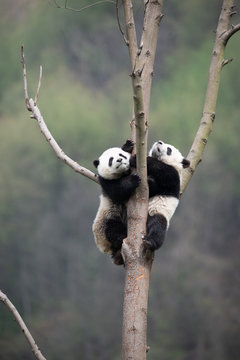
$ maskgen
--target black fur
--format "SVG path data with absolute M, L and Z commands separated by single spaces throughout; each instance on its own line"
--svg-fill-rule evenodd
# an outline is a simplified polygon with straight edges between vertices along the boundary
M 149 185 L 149 198 L 151 198 L 158 195 L 163 196 L 171 196 L 175 197 L 179 199 L 180 191 L 180 179 L 178 171 L 173 167 L 155 158 L 148 156 L 147 159 L 148 187 Z M 161 247 L 164 241 L 167 229 L 167 220 L 163 215 L 159 214 L 158 215 L 148 216 L 147 223 L 147 234 L 144 240 L 144 247 L 154 251 Z M 131 157 L 130 162 L 131 167 L 136 167 L 136 155 Z
M 121 253 L 121 249 L 123 240 L 127 237 L 127 226 L 125 221 L 120 217 L 115 217 L 110 219 L 109 218 L 106 222 L 105 227 L 105 233 L 108 240 L 111 244 L 112 252 L 112 257 L 117 265 L 122 265 L 123 261 Z
M 114 204 L 123 204 L 123 211 L 119 210 L 119 215 L 107 220 L 105 224 L 105 231 L 106 237 L 111 244 L 112 252 L 112 256 L 115 263 L 119 265 L 123 264 L 121 252 L 122 241 L 127 237 L 127 219 L 121 216 L 124 212 L 126 216 L 126 208 L 125 204 L 133 194 L 135 190 L 139 185 L 141 180 L 137 174 L 131 174 L 129 169 L 121 178 L 113 180 L 107 180 L 99 175 L 98 177 L 104 195 L 111 199 Z M 172 196 L 179 199 L 180 187 L 180 179 L 178 171 L 173 167 L 155 158 L 147 156 L 148 183 L 149 187 L 149 197 L 151 198 L 158 195 L 163 196 Z M 157 214 L 152 216 L 148 215 L 147 226 L 147 235 L 144 241 L 144 248 L 153 251 L 161 247 L 164 241 L 168 223 L 166 218 L 162 214 Z M 127 140 L 125 144 L 122 146 L 122 150 L 131 153 L 135 144 L 131 140 Z M 136 154 L 130 158 L 130 166 L 136 168 Z M 189 165 L 187 160 L 183 163 L 183 167 Z
M 136 174 L 130 174 L 130 170 L 126 174 L 121 177 L 122 178 L 111 180 L 107 180 L 100 176 L 98 176 L 99 181 L 103 191 L 103 194 L 108 197 L 115 203 L 123 203 L 129 200 L 129 199 L 133 194 L 135 190 L 139 185 L 141 180 L 140 181 L 140 177 Z
M 173 196 L 179 199 L 180 189 L 180 180 L 179 175 L 176 169 L 169 165 L 164 163 L 158 159 L 148 156 L 147 159 L 148 184 L 149 186 L 149 198 L 158 195 Z M 131 157 L 130 162 L 131 167 L 136 167 L 136 155 Z
M 158 214 L 152 216 L 148 215 L 147 224 L 147 236 L 144 240 L 144 246 L 149 249 L 153 251 L 159 249 L 162 245 L 164 241 L 167 228 L 167 222 L 166 218 L 162 215 Z
M 176 169 L 153 157 L 147 157 L 148 182 L 149 188 L 149 196 L 150 198 L 157 195 L 164 195 L 179 198 L 180 186 L 180 180 L 179 175 Z M 122 203 L 128 200 L 133 193 L 140 182 L 140 178 L 136 175 L 130 174 L 130 170 L 127 174 L 116 180 L 106 180 L 99 176 L 99 180 L 103 190 L 103 193 L 111 199 L 115 203 Z M 112 246 L 113 255 L 112 256 L 116 264 L 122 264 L 123 260 L 121 254 L 121 248 L 123 239 L 127 237 L 127 223 L 126 218 L 124 221 L 119 215 L 119 218 L 114 218 L 107 221 L 106 226 L 106 236 Z M 151 216 L 148 215 L 147 226 L 147 235 L 144 241 L 144 247 L 153 251 L 154 251 L 161 247 L 165 238 L 167 227 L 167 220 L 163 215 L 158 214 Z M 136 155 L 131 157 L 130 162 L 131 167 L 136 167 Z
M 102 176 L 98 175 L 98 178 L 102 189 L 103 195 L 109 197 L 113 203 L 123 206 L 119 211 L 119 215 L 107 220 L 104 225 L 105 229 L 105 233 L 106 237 L 111 244 L 112 253 L 112 257 L 115 264 L 120 265 L 124 264 L 121 252 L 121 248 L 123 240 L 127 237 L 127 227 L 126 212 L 126 208 L 125 204 L 133 194 L 139 185 L 141 181 L 140 177 L 136 174 L 131 174 L 130 169 L 118 179 L 108 180 L 103 178 Z M 135 144 L 131 140 L 127 140 L 125 144 L 121 148 L 123 151 L 131 153 Z M 99 164 L 99 160 L 95 160 L 93 164 L 97 167 Z M 109 166 L 113 165 L 112 164 L 111 157 L 109 160 Z M 120 154 L 119 156 L 126 157 Z
M 184 159 L 182 160 L 183 168 L 188 168 L 190 165 L 190 161 L 186 159 Z
M 128 139 L 125 143 L 121 148 L 122 150 L 127 152 L 132 153 L 134 147 L 134 143 L 133 141 Z

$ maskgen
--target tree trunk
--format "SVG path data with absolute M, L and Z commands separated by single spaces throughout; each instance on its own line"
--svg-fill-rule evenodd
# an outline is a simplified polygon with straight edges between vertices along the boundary
M 146 232 L 146 224 L 148 212 L 148 191 L 146 158 L 147 154 L 147 135 L 150 95 L 153 71 L 153 67 L 157 41 L 158 32 L 161 16 L 162 1 L 145 1 L 144 23 L 142 37 L 140 47 L 138 47 L 135 27 L 133 15 L 133 7 L 130 0 L 123 0 L 126 30 L 129 49 L 134 105 L 134 120 L 136 140 L 137 171 L 141 179 L 141 183 L 135 194 L 129 202 L 128 207 L 128 237 L 123 241 L 122 252 L 125 262 L 125 268 L 126 272 L 123 313 L 122 351 L 124 360 L 130 359 L 141 360 L 146 359 L 147 341 L 146 342 L 148 293 L 149 283 L 153 254 L 149 252 L 144 254 L 142 250 L 142 239 Z

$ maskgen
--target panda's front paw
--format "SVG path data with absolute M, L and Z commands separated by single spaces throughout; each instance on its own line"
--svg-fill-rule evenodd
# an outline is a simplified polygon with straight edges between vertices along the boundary
M 132 184 L 133 184 L 135 188 L 138 187 L 141 182 L 141 178 L 136 174 L 131 174 L 130 176 Z
M 134 168 L 136 168 L 136 155 L 132 155 L 134 156 L 131 156 L 130 161 L 130 166 Z
M 128 153 L 132 153 L 134 146 L 134 142 L 132 140 L 128 139 L 122 147 L 122 150 L 128 152 Z

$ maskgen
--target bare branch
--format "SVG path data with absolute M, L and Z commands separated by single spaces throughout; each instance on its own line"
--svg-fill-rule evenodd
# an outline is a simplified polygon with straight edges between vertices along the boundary
M 35 341 L 28 329 L 19 313 L 15 307 L 5 294 L 0 290 L 0 299 L 7 307 L 10 310 L 21 329 L 26 338 L 32 349 L 33 353 L 38 360 L 46 360 L 46 359 L 42 354 Z
M 224 61 L 224 52 L 228 39 L 239 29 L 238 25 L 230 30 L 229 27 L 234 0 L 223 0 L 223 3 L 217 26 L 216 37 L 212 54 L 211 62 L 209 70 L 209 75 L 203 112 L 199 128 L 196 134 L 194 141 L 187 157 L 191 164 L 191 166 L 184 170 L 181 189 L 182 194 L 194 173 L 198 165 L 201 161 L 203 153 L 213 126 L 215 116 L 217 99 L 220 81 L 220 78 L 222 67 L 231 61 L 231 59 Z
M 129 45 L 129 49 L 130 63 L 131 73 L 132 73 L 136 64 L 136 60 L 138 53 L 138 47 L 137 40 L 136 31 L 133 13 L 133 6 L 131 1 L 127 0 L 123 0 L 123 6 L 124 12 L 125 24 L 127 36 L 127 40 Z
M 46 124 L 41 114 L 39 109 L 35 104 L 32 98 L 29 100 L 30 111 L 31 111 L 33 116 L 37 121 L 42 133 L 46 139 L 49 144 L 55 152 L 58 158 L 73 169 L 75 172 L 79 173 L 88 178 L 98 183 L 97 177 L 96 174 L 86 168 L 83 167 L 75 161 L 65 154 L 56 141 L 53 137 Z
M 116 0 L 116 14 L 118 26 L 120 31 L 127 46 L 129 46 L 129 42 L 126 37 L 122 29 L 119 16 L 119 8 L 118 6 L 119 2 L 120 1 Z
M 152 83 L 153 71 L 156 49 L 158 36 L 159 26 L 161 21 L 163 17 L 162 10 L 162 0 L 145 0 L 145 6 L 144 21 L 142 35 L 140 44 L 140 48 L 139 63 L 141 68 L 145 63 L 145 67 L 143 73 L 143 79 L 144 101 L 144 106 L 146 114 L 147 122 L 148 118 L 150 99 L 151 85 Z
M 40 72 L 38 85 L 37 90 L 35 97 L 35 100 L 31 99 L 29 101 L 27 86 L 27 79 L 25 62 L 24 57 L 24 49 L 22 45 L 21 50 L 22 64 L 23 68 L 24 88 L 26 105 L 28 110 L 32 112 L 31 118 L 33 118 L 37 120 L 42 133 L 48 142 L 55 152 L 58 158 L 73 169 L 75 172 L 79 173 L 88 178 L 98 183 L 97 175 L 88 169 L 83 167 L 75 161 L 65 154 L 53 137 L 48 128 L 41 114 L 39 109 L 36 104 L 40 89 L 42 77 L 42 68 L 40 65 Z
M 115 4 L 115 1 L 109 0 L 104 0 L 98 1 L 94 3 L 83 7 L 79 9 L 75 9 L 70 7 L 67 7 L 67 0 L 65 0 L 65 6 L 60 6 L 57 2 L 57 0 L 54 0 L 54 2 L 57 8 L 62 9 L 64 9 L 76 12 L 80 12 L 89 8 L 93 6 L 98 5 L 104 3 L 110 3 Z
M 30 107 L 29 106 L 29 98 L 27 84 L 26 67 L 25 63 L 24 54 L 24 47 L 22 44 L 21 49 L 21 61 L 23 69 L 23 73 L 24 87 L 25 100 L 26 106 L 29 111 L 31 111 Z
M 35 105 L 36 105 L 38 98 L 39 93 L 41 85 L 42 75 L 42 66 L 40 66 L 40 70 L 39 79 L 37 90 L 34 101 Z

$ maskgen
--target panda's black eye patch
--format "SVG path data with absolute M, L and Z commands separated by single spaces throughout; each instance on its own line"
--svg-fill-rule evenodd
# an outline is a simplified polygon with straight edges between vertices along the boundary
M 110 157 L 109 160 L 108 164 L 110 168 L 112 166 L 113 158 L 114 157 Z
M 119 152 L 119 156 L 124 158 L 126 159 L 128 158 L 124 155 L 120 153 Z
M 172 149 L 169 147 L 167 147 L 167 155 L 171 155 L 172 153 Z

